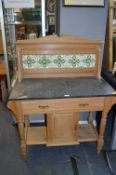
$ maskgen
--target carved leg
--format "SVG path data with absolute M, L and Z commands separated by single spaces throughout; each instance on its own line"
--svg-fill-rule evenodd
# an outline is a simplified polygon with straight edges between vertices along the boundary
M 29 126 L 30 128 L 30 123 L 29 116 L 27 115 L 24 116 L 25 128 L 25 137 L 27 140 L 28 131 Z
M 30 125 L 30 122 L 29 117 L 30 116 L 26 115 L 24 116 L 25 126 L 27 129 Z
M 89 112 L 88 117 L 88 122 L 89 124 L 93 124 L 93 116 L 92 112 Z
M 114 96 L 110 97 L 106 97 L 104 103 L 105 101 L 104 106 L 104 108 L 102 114 L 101 122 L 100 123 L 99 134 L 97 144 L 97 153 L 101 153 L 100 152 L 103 146 L 104 142 L 103 138 L 104 140 L 104 133 L 106 125 L 106 122 L 109 110 L 111 109 L 112 105 L 116 104 L 116 97 L 112 97 Z
M 18 127 L 20 140 L 20 146 L 22 155 L 25 160 L 26 158 L 26 151 L 27 153 L 26 148 L 26 143 L 25 136 L 25 132 L 23 118 L 21 115 L 19 118 L 19 115 L 17 119 L 18 123 Z
M 97 144 L 97 153 L 99 154 L 101 152 L 104 142 L 104 133 L 106 125 L 107 113 L 108 112 L 104 112 L 103 111 L 101 120 L 100 125 L 99 134 Z
M 26 158 L 26 151 L 27 153 L 26 146 L 26 139 L 25 134 L 24 121 L 22 109 L 22 105 L 21 102 L 15 102 L 15 106 L 14 110 L 17 116 L 18 127 L 20 140 L 20 146 L 22 155 L 25 160 Z
M 22 155 L 25 160 L 26 158 L 26 140 L 25 133 L 24 122 L 23 118 L 22 105 L 20 101 L 10 101 L 7 103 L 7 107 L 11 110 L 13 111 L 17 118 L 18 126 L 19 135 L 20 141 L 20 146 Z

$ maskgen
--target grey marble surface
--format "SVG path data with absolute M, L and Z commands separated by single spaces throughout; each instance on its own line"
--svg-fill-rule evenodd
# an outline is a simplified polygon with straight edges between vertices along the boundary
M 10 94 L 9 99 L 13 100 L 32 99 L 50 99 L 69 98 L 88 97 L 108 96 L 114 95 L 111 93 L 115 91 L 106 81 L 102 79 L 98 80 L 94 78 L 44 78 L 38 79 L 40 78 L 37 79 L 25 79 L 20 82 L 16 82 L 15 86 L 12 89 Z

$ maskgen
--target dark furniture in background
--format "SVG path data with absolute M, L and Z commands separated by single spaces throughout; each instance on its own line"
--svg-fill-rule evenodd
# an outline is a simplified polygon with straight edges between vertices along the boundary
M 6 77 L 6 71 L 5 62 L 4 61 L 0 61 L 0 99 L 1 101 L 6 102 L 8 94 L 7 91 Z
M 106 130 L 106 135 L 109 135 L 110 141 L 109 146 L 110 146 L 109 150 L 105 150 L 104 153 L 104 157 L 108 166 L 109 170 L 112 175 L 114 174 L 111 164 L 110 160 L 109 155 L 108 153 L 114 151 L 116 151 L 116 104 L 115 104 L 110 111 L 108 115 L 108 118 Z M 105 80 L 116 90 L 116 74 L 113 75 L 112 72 L 108 71 L 104 68 L 102 70 L 102 75 Z M 116 40 L 114 37 L 114 48 L 116 48 Z M 116 56 L 112 57 L 115 59 L 112 61 L 116 61 Z M 116 55 L 115 52 L 116 54 L 116 49 L 114 49 L 114 55 Z

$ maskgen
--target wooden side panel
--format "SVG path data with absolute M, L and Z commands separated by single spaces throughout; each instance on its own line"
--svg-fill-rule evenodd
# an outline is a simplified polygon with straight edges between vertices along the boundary
M 87 77 L 85 76 L 90 77 L 95 77 L 95 76 L 99 79 L 100 76 L 96 73 L 96 67 L 94 68 L 88 68 L 90 69 L 85 68 L 81 69 L 80 67 L 80 69 L 74 68 L 68 68 L 54 69 L 56 68 L 47 69 L 43 68 L 45 69 L 23 69 L 24 75 L 23 73 L 23 78 L 45 78 L 49 77 L 47 78 L 60 77 Z

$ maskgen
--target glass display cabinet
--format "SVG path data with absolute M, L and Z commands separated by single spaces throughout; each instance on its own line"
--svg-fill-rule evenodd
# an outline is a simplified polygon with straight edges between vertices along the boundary
M 2 4 L 3 6 L 4 25 L 5 25 L 6 43 L 8 57 L 9 71 L 10 69 L 9 75 L 10 73 L 11 84 L 12 86 L 13 81 L 16 77 L 17 68 L 16 57 L 16 42 L 17 40 L 32 39 L 37 38 L 41 36 L 43 36 L 42 27 L 42 11 L 41 0 L 35 0 L 35 7 L 33 8 L 6 8 L 4 7 L 4 3 Z
M 33 9 L 20 9 L 19 11 L 15 10 L 14 13 L 15 28 L 16 32 L 16 39 L 30 39 L 37 38 L 42 35 L 42 30 L 41 25 L 42 27 L 41 20 L 41 7 L 40 5 L 35 8 Z
M 54 0 L 35 0 L 35 7 L 33 8 L 6 8 L 3 0 L 0 2 L 0 13 L 2 13 L 2 18 L 1 18 L 3 22 L 2 32 L 4 36 L 3 38 L 4 42 L 4 54 L 7 66 L 7 79 L 9 88 L 9 90 L 12 85 L 13 80 L 17 79 L 16 78 L 17 72 L 16 53 L 16 41 L 19 40 L 33 39 L 38 38 L 42 36 L 54 34 L 55 32 L 55 23 L 56 25 L 55 18 L 55 11 L 56 1 Z

